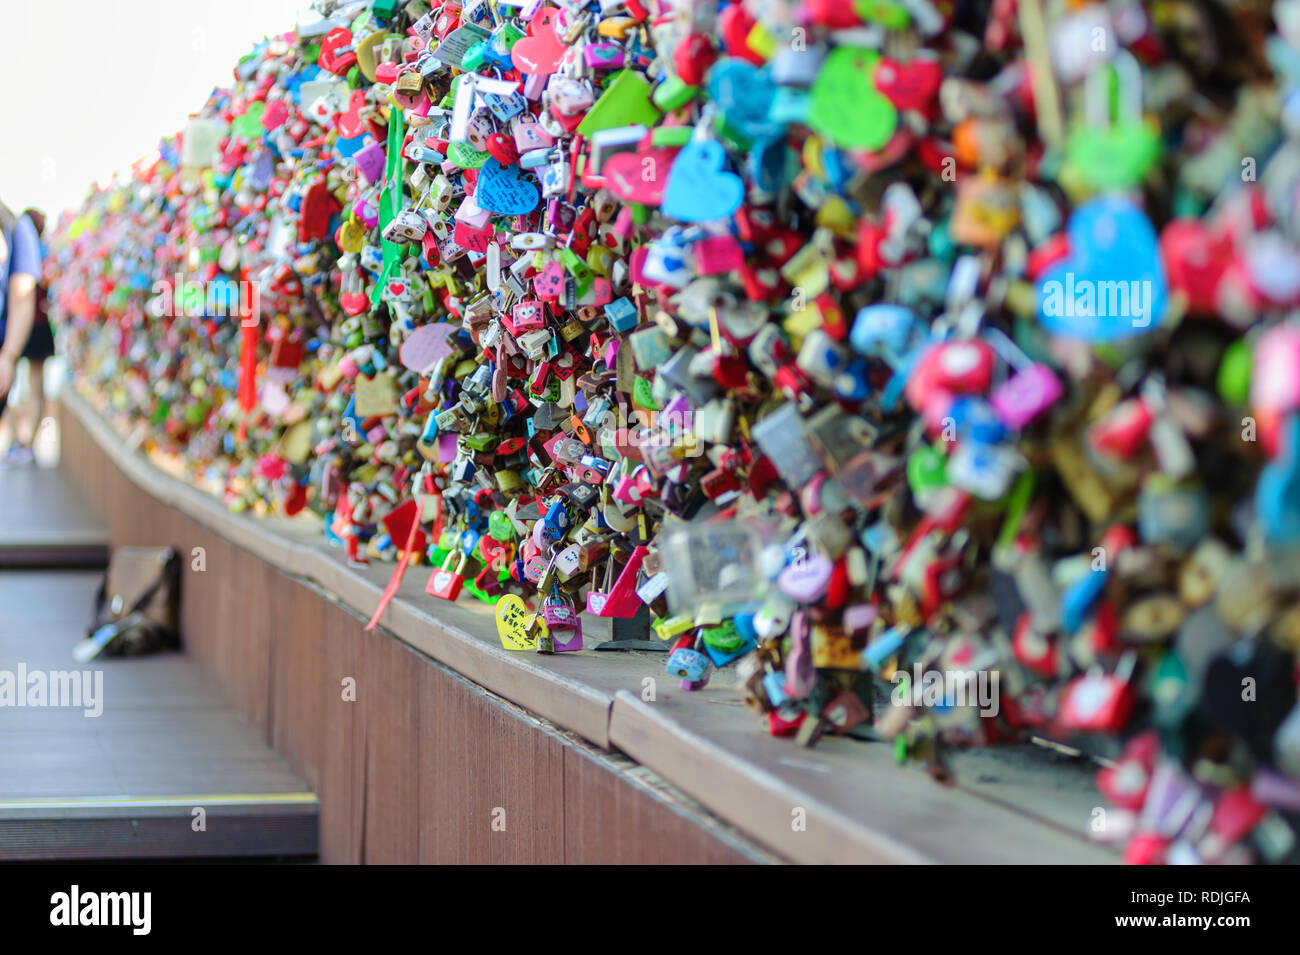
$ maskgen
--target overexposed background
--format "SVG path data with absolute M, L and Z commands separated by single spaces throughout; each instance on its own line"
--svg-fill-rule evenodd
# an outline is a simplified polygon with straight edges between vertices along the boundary
M 63 210 L 79 208 L 93 182 L 105 184 L 155 148 L 160 138 L 183 128 L 189 115 L 201 108 L 214 87 L 231 85 L 236 61 L 262 39 L 292 31 L 308 0 L 5 0 L 0 5 L 0 199 L 17 213 L 32 205 L 45 211 L 51 229 Z M 36 442 L 37 460 L 49 466 L 58 452 L 53 419 L 45 419 Z M 9 408 L 35 412 L 27 370 L 21 367 Z M 62 380 L 62 358 L 56 358 L 45 365 L 46 395 L 56 397 Z M 13 414 L 0 423 L 0 451 L 8 446 Z
M 16 212 L 33 205 L 44 210 L 52 226 L 61 210 L 79 206 L 92 182 L 104 183 L 152 150 L 160 138 L 182 128 L 189 114 L 198 110 L 214 87 L 231 85 L 234 63 L 263 37 L 291 31 L 307 0 L 6 0 L 0 13 L 0 185 L 0 198 Z

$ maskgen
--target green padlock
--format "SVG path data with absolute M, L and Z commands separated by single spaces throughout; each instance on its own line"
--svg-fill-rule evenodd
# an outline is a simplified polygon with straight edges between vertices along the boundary
M 1079 181 L 1095 190 L 1132 188 L 1142 182 L 1161 157 L 1163 146 L 1158 126 L 1145 120 L 1142 114 L 1142 88 L 1140 67 L 1130 53 L 1122 53 L 1113 60 L 1113 74 L 1118 85 L 1116 115 L 1111 116 L 1109 89 L 1112 70 L 1108 67 L 1098 67 L 1088 76 L 1085 89 L 1085 123 L 1072 131 L 1067 142 L 1066 158 L 1070 173 Z
M 503 511 L 493 511 L 489 516 L 489 536 L 498 541 L 511 541 L 515 538 L 514 530 L 508 517 Z
M 943 452 L 932 446 L 922 446 L 911 454 L 907 463 L 906 472 L 909 485 L 915 497 L 919 498 L 927 493 L 943 489 L 949 485 L 946 474 L 947 461 Z

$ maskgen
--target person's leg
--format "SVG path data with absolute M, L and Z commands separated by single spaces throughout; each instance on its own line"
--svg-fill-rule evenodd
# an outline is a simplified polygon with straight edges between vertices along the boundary
M 44 418 L 45 406 L 45 395 L 44 376 L 45 358 L 30 358 L 28 362 L 28 388 L 31 396 L 29 402 L 34 406 L 34 413 L 31 419 L 30 428 L 25 443 L 30 446 L 34 444 L 42 422 Z

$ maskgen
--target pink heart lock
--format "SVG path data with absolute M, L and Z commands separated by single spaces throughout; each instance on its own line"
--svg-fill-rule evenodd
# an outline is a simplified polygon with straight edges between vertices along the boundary
M 611 192 L 625 201 L 657 206 L 662 202 L 668 178 L 668 174 L 678 149 L 653 148 L 643 152 L 614 153 L 604 164 L 601 171 Z
M 828 590 L 833 569 L 833 562 L 823 554 L 813 554 L 797 559 L 788 565 L 778 574 L 777 585 L 780 591 L 800 603 L 812 603 L 822 598 Z
M 563 41 L 557 36 L 555 26 L 560 12 L 554 8 L 547 7 L 540 10 L 529 24 L 528 35 L 517 41 L 511 49 L 511 60 L 520 72 L 531 75 L 554 73 L 567 48 Z
M 340 135 L 344 138 L 350 139 L 360 135 L 367 131 L 367 126 L 361 115 L 361 111 L 365 104 L 365 93 L 361 90 L 354 90 L 350 96 L 347 110 L 339 115 L 336 124 Z

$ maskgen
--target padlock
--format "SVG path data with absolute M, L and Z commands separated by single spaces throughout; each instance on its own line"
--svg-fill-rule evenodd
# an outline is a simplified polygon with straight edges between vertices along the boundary
M 681 689 L 686 690 L 699 690 L 708 683 L 711 665 L 707 656 L 693 649 L 694 637 L 688 634 L 678 638 L 669 654 L 665 667 L 668 674 L 681 678 Z
M 426 585 L 426 593 L 451 601 L 455 601 L 466 583 L 463 574 L 468 558 L 466 552 L 448 551 L 440 567 L 433 572 Z M 454 570 L 448 569 L 453 557 L 459 557 Z
M 548 597 L 543 606 L 543 618 L 553 637 L 554 652 L 570 652 L 583 649 L 581 617 L 572 606 L 554 597 Z
M 1076 175 L 1092 189 L 1130 188 L 1140 183 L 1161 157 L 1162 143 L 1158 128 L 1143 118 L 1141 70 L 1130 52 L 1120 50 L 1109 64 L 1098 64 L 1089 74 L 1085 84 L 1086 104 L 1086 122 L 1071 133 L 1067 145 L 1067 161 Z M 1112 119 L 1109 115 L 1109 77 L 1112 67 L 1119 83 L 1120 114 Z

